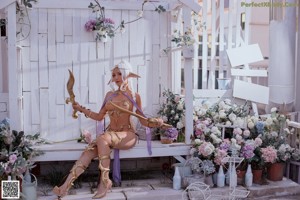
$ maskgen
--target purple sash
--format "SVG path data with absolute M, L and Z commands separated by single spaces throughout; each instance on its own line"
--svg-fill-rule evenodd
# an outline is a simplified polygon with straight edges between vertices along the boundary
M 120 162 L 119 153 L 119 149 L 114 149 L 114 153 L 113 172 L 113 178 L 114 182 L 118 184 L 119 186 L 121 183 Z M 147 147 L 149 155 L 152 155 L 151 144 L 151 133 L 150 128 L 146 127 L 146 133 Z M 143 113 L 141 109 L 137 104 L 127 93 L 123 92 L 122 93 L 123 95 L 127 97 L 136 108 L 142 115 L 142 116 L 146 117 Z M 105 120 L 102 120 L 98 122 L 97 131 L 96 135 L 103 134 L 104 130 L 104 125 L 103 121 Z M 118 94 L 114 93 L 112 95 L 105 99 L 101 107 L 101 109 L 104 107 L 107 102 L 117 95 Z

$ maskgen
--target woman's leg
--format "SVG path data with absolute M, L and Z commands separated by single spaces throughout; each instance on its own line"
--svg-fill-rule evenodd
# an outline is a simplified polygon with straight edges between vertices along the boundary
M 97 157 L 98 152 L 97 147 L 95 143 L 92 143 L 87 147 L 81 155 L 79 159 L 76 161 L 69 174 L 67 178 L 63 184 L 59 187 L 55 186 L 53 190 L 53 192 L 57 195 L 59 199 L 64 196 L 67 195 L 68 190 L 70 189 L 73 184 L 73 183 L 85 170 L 88 167 L 90 163 L 93 158 Z
M 130 132 L 118 132 L 108 131 L 98 137 L 97 138 L 97 143 L 99 162 L 99 169 L 101 172 L 100 180 L 100 184 L 98 186 L 98 190 L 96 194 L 93 198 L 101 198 L 105 196 L 107 191 L 111 188 L 112 184 L 112 182 L 109 178 L 110 164 L 110 158 L 111 148 L 126 149 L 128 149 L 135 145 L 137 139 L 134 133 Z

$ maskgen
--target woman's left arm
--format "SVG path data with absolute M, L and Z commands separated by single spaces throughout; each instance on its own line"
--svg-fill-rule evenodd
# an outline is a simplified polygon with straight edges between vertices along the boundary
M 163 120 L 160 118 L 153 118 L 143 119 L 139 118 L 140 123 L 144 126 L 151 128 L 155 128 L 160 127 L 163 125 Z M 137 105 L 140 109 L 138 109 L 137 108 L 136 113 L 143 116 L 145 115 L 139 111 L 143 109 L 141 109 L 142 107 L 141 99 L 139 94 L 137 92 L 136 95 L 136 101 Z

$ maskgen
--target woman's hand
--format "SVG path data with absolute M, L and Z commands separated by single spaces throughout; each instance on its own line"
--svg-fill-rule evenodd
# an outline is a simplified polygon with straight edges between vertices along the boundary
M 149 118 L 147 119 L 148 123 L 148 127 L 153 128 L 157 128 L 163 126 L 164 123 L 162 119 L 160 118 Z
M 72 105 L 73 109 L 77 111 L 82 112 L 83 111 L 83 107 L 79 104 L 77 103 L 79 102 L 74 102 Z

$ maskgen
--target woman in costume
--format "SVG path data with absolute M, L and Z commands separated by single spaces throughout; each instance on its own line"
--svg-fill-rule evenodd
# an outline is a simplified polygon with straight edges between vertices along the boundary
M 73 105 L 73 109 L 83 113 L 87 117 L 99 121 L 103 120 L 106 114 L 108 114 L 110 121 L 110 123 L 103 134 L 98 135 L 96 139 L 89 145 L 87 147 L 73 166 L 64 184 L 59 187 L 55 186 L 53 192 L 57 195 L 59 199 L 67 194 L 72 184 L 80 174 L 82 174 L 89 165 L 92 159 L 99 157 L 100 182 L 98 186 L 96 194 L 93 197 L 94 200 L 105 196 L 108 190 L 110 190 L 112 186 L 112 182 L 109 178 L 110 164 L 110 156 L 112 148 L 123 150 L 130 149 L 135 145 L 137 140 L 136 131 L 131 120 L 131 114 L 121 110 L 124 109 L 131 111 L 136 107 L 136 114 L 143 115 L 141 108 L 142 108 L 141 99 L 138 93 L 134 93 L 131 84 L 130 78 L 138 78 L 139 76 L 131 72 L 132 71 L 131 66 L 128 62 L 123 61 L 112 68 L 112 76 L 109 83 L 113 90 L 107 93 L 102 107 L 98 113 L 92 111 L 81 106 L 76 101 Z M 155 127 L 160 127 L 164 126 L 163 121 L 157 118 L 153 118 L 147 119 L 139 118 L 142 125 L 152 128 Z M 117 108 L 116 105 L 122 108 L 122 109 Z

